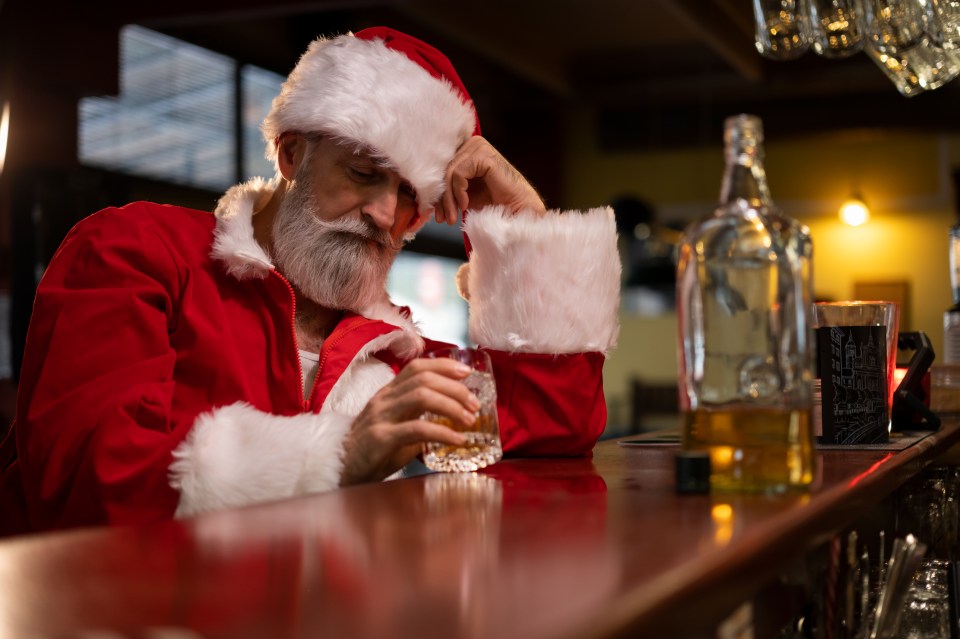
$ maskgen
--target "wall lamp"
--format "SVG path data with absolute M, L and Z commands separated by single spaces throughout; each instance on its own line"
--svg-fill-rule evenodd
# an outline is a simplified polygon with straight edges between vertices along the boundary
M 844 201 L 839 210 L 839 218 L 846 224 L 853 227 L 861 226 L 869 220 L 870 216 L 869 208 L 861 196 L 857 194 Z

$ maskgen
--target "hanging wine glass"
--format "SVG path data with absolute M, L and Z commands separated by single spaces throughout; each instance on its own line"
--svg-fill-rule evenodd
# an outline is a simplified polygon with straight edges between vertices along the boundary
M 896 54 L 888 54 L 878 51 L 872 41 L 864 48 L 867 53 L 883 71 L 903 96 L 911 97 L 923 92 L 937 89 L 953 79 L 960 73 L 960 54 L 934 46 L 917 46 Z
M 810 0 L 810 18 L 811 44 L 817 54 L 830 58 L 842 58 L 862 50 L 866 31 L 865 6 L 863 0 Z
M 918 46 L 926 46 L 929 42 L 928 26 L 929 18 L 925 15 L 926 7 L 925 0 L 865 0 L 869 9 L 867 30 L 870 41 L 877 52 L 889 55 L 897 55 Z
M 941 46 L 948 50 L 960 50 L 960 0 L 930 0 L 933 17 L 941 34 Z
M 868 54 L 894 83 L 900 93 L 906 96 L 912 96 L 924 91 L 939 88 L 960 74 L 960 56 L 939 46 L 944 38 L 936 19 L 930 0 L 865 0 L 869 6 L 867 13 Z
M 806 52 L 810 45 L 809 0 L 754 0 L 755 34 L 755 45 L 759 53 L 766 57 L 779 60 L 794 59 Z

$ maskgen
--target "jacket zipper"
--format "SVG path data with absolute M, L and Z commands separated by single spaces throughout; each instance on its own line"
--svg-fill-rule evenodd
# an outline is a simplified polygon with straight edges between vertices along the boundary
M 311 401 L 320 378 L 329 353 L 334 347 L 348 335 L 359 327 L 354 327 L 340 333 L 331 341 L 325 341 L 321 351 L 321 356 L 318 364 L 317 373 L 315 377 L 308 398 L 303 396 L 304 376 L 299 354 L 295 323 L 296 307 L 296 297 L 293 287 L 285 277 L 275 270 L 271 270 L 286 286 L 290 294 L 291 304 L 290 324 L 293 341 L 295 348 L 295 360 L 297 364 L 299 377 L 298 394 L 302 411 L 310 412 Z
M 296 312 L 296 298 L 294 290 L 292 286 L 287 279 L 275 270 L 269 271 L 278 277 L 286 286 L 289 292 L 291 301 L 290 322 L 290 329 L 295 351 L 294 356 L 297 366 L 299 378 L 299 383 L 297 387 L 299 401 L 302 412 L 309 412 L 309 401 L 303 396 L 304 378 L 303 370 L 298 349 L 299 348 L 297 339 L 295 322 Z

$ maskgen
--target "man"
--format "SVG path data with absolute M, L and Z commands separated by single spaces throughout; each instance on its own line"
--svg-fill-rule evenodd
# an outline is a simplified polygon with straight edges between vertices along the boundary
M 400 245 L 433 214 L 437 221 L 455 224 L 459 211 L 471 209 L 463 227 L 474 249 L 460 281 L 471 306 L 470 338 L 491 352 L 498 386 L 501 435 L 507 455 L 587 455 L 606 423 L 601 374 L 604 354 L 616 341 L 619 270 L 612 212 L 608 208 L 567 215 L 547 211 L 531 185 L 481 136 L 470 98 L 447 58 L 428 45 L 387 28 L 315 41 L 289 76 L 261 127 L 278 175 L 270 182 L 258 178 L 229 189 L 214 214 L 142 202 L 100 212 L 80 222 L 65 239 L 38 287 L 21 376 L 15 437 L 4 446 L 0 503 L 7 533 L 106 523 L 133 524 L 309 493 L 388 477 L 413 459 L 424 442 L 463 443 L 459 432 L 418 419 L 426 411 L 443 414 L 458 424 L 469 424 L 478 401 L 458 382 L 467 374 L 454 361 L 417 357 L 442 345 L 423 339 L 406 310 L 391 305 L 385 290 L 386 274 Z

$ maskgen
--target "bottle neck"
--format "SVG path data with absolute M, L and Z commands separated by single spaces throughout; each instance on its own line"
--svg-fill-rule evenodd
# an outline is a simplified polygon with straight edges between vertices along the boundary
M 768 188 L 761 150 L 758 146 L 751 144 L 729 145 L 726 150 L 726 165 L 721 187 L 720 200 L 721 205 L 731 204 L 738 200 L 746 200 L 754 208 L 772 205 L 772 199 Z

